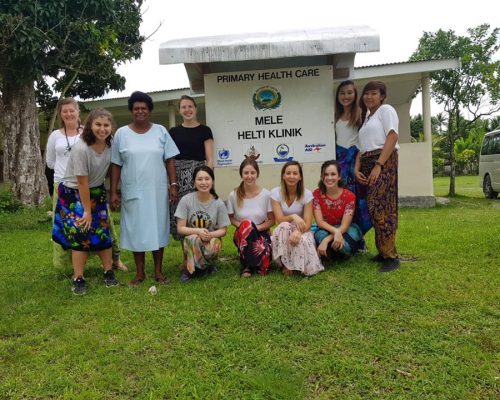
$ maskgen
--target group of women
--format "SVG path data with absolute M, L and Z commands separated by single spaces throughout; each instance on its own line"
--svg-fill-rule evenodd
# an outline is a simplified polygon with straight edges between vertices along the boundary
M 162 126 L 149 121 L 154 106 L 151 98 L 143 92 L 134 92 L 127 102 L 133 122 L 118 129 L 112 138 L 112 118 L 106 110 L 95 110 L 90 113 L 84 127 L 80 127 L 77 104 L 71 99 L 62 100 L 59 111 L 63 127 L 50 135 L 47 150 L 47 165 L 56 169 L 55 209 L 53 239 L 65 250 L 71 250 L 73 269 L 73 292 L 80 295 L 86 292 L 84 269 L 88 251 L 97 251 L 102 260 L 106 287 L 118 284 L 112 266 L 125 269 L 117 251 L 110 250 L 115 242 L 104 183 L 107 170 L 111 164 L 110 204 L 112 208 L 120 208 L 121 247 L 133 252 L 137 273 L 129 285 L 135 287 L 145 280 L 145 252 L 152 251 L 154 266 L 154 279 L 161 285 L 169 282 L 162 272 L 163 254 L 171 233 L 182 245 L 181 281 L 188 281 L 199 275 L 217 272 L 216 262 L 229 224 L 236 228 L 233 240 L 239 252 L 242 277 L 267 274 L 273 261 L 285 275 L 299 274 L 311 277 L 324 269 L 322 259 L 342 259 L 366 248 L 363 236 L 373 224 L 378 252 L 373 260 L 382 263 L 381 271 L 392 271 L 400 265 L 394 242 L 397 225 L 397 157 L 398 119 L 394 108 L 384 104 L 386 89 L 381 81 L 372 81 L 365 86 L 359 103 L 354 82 L 346 81 L 339 85 L 336 95 L 336 159 L 322 164 L 318 188 L 312 192 L 306 189 L 301 165 L 294 160 L 282 165 L 280 185 L 270 190 L 258 186 L 259 166 L 255 160 L 247 157 L 240 165 L 241 182 L 229 195 L 225 204 L 215 192 L 213 164 L 213 138 L 211 130 L 198 122 L 195 99 L 184 95 L 179 102 L 179 111 L 184 123 L 168 131 Z M 64 112 L 65 103 L 75 108 L 71 120 Z

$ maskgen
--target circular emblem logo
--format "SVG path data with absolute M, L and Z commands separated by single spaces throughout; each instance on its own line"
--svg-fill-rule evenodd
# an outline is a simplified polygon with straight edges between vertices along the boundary
M 229 149 L 224 149 L 226 148 L 218 150 L 218 154 L 220 159 L 224 160 L 229 158 L 230 153 Z
M 289 147 L 285 144 L 281 144 L 277 146 L 276 151 L 277 155 L 281 158 L 285 158 L 289 153 Z
M 265 86 L 256 90 L 252 98 L 253 104 L 255 109 L 260 110 L 267 110 L 274 109 L 278 108 L 281 104 L 281 95 L 279 91 L 275 88 L 270 86 Z

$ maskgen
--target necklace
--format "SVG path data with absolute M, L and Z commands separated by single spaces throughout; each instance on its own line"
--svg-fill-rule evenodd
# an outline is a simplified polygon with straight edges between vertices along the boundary
M 75 136 L 75 140 L 74 140 L 72 145 L 70 145 L 68 137 L 66 130 L 66 128 L 64 128 L 64 133 L 67 145 L 65 150 L 64 155 L 67 156 L 70 151 L 71 151 L 72 147 L 75 143 L 76 141 L 76 137 L 78 137 L 78 128 Z

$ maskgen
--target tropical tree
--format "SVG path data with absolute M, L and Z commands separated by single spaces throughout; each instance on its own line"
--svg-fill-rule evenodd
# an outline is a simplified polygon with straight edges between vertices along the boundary
M 432 88 L 431 95 L 437 103 L 442 105 L 447 116 L 448 123 L 446 135 L 448 143 L 450 166 L 450 177 L 449 196 L 455 196 L 455 184 L 456 164 L 454 148 L 455 140 L 466 132 L 471 124 L 479 118 L 490 115 L 500 110 L 500 86 L 498 82 L 500 78 L 500 61 L 493 60 L 500 47 L 500 28 L 490 29 L 490 25 L 484 24 L 467 30 L 468 36 L 459 36 L 453 30 L 432 32 L 425 32 L 421 38 L 417 49 L 409 59 L 413 61 L 441 58 L 461 58 L 461 65 L 460 69 L 439 71 L 431 74 Z M 464 119 L 464 113 L 468 118 Z
M 111 88 L 123 88 L 124 78 L 116 73 L 116 67 L 125 61 L 139 58 L 143 39 L 138 30 L 142 19 L 140 12 L 141 0 L 1 0 L 0 5 L 0 89 L 0 132 L 3 128 L 4 178 L 12 182 L 13 190 L 24 204 L 39 204 L 47 195 L 41 151 L 35 88 L 37 81 L 39 93 L 45 92 L 45 98 L 49 98 L 48 88 L 62 94 L 78 94 L 82 97 L 103 94 Z M 48 85 L 48 80 L 54 83 Z

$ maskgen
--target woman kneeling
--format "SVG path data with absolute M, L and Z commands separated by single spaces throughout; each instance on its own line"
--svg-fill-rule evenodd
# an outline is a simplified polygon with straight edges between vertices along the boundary
M 282 272 L 286 275 L 292 275 L 295 271 L 307 276 L 311 276 L 325 269 L 318 256 L 315 245 L 313 235 L 310 230 L 312 219 L 312 203 L 313 197 L 311 192 L 304 188 L 302 168 L 297 161 L 288 161 L 281 170 L 281 185 L 271 190 L 272 208 L 278 225 L 272 234 L 272 246 L 273 258 L 282 268 Z
M 318 185 L 319 186 L 313 193 L 314 198 L 313 205 L 315 218 L 319 229 L 315 233 L 315 240 L 318 247 L 318 254 L 329 259 L 341 259 L 349 256 L 357 252 L 362 246 L 362 242 L 363 236 L 360 228 L 356 224 L 352 222 L 355 210 L 355 195 L 347 189 L 341 187 L 341 173 L 338 163 L 334 159 L 323 163 L 321 170 L 321 179 Z
M 185 282 L 190 280 L 196 273 L 207 272 L 211 273 L 216 271 L 214 263 L 218 256 L 222 246 L 221 237 L 225 236 L 230 221 L 224 202 L 218 198 L 214 188 L 214 172 L 209 166 L 200 166 L 195 168 L 193 176 L 195 191 L 184 196 L 179 203 L 175 213 L 177 220 L 177 232 L 185 237 L 183 241 L 183 249 L 186 265 L 181 274 L 181 281 Z
M 265 275 L 268 271 L 271 259 L 271 241 L 269 233 L 270 228 L 274 223 L 274 217 L 271 206 L 269 190 L 259 187 L 257 180 L 259 176 L 259 167 L 255 160 L 247 158 L 240 165 L 239 172 L 242 180 L 239 186 L 229 194 L 227 205 L 231 222 L 236 228 L 233 240 L 238 249 L 242 267 L 241 276 L 246 278 L 255 273 Z

